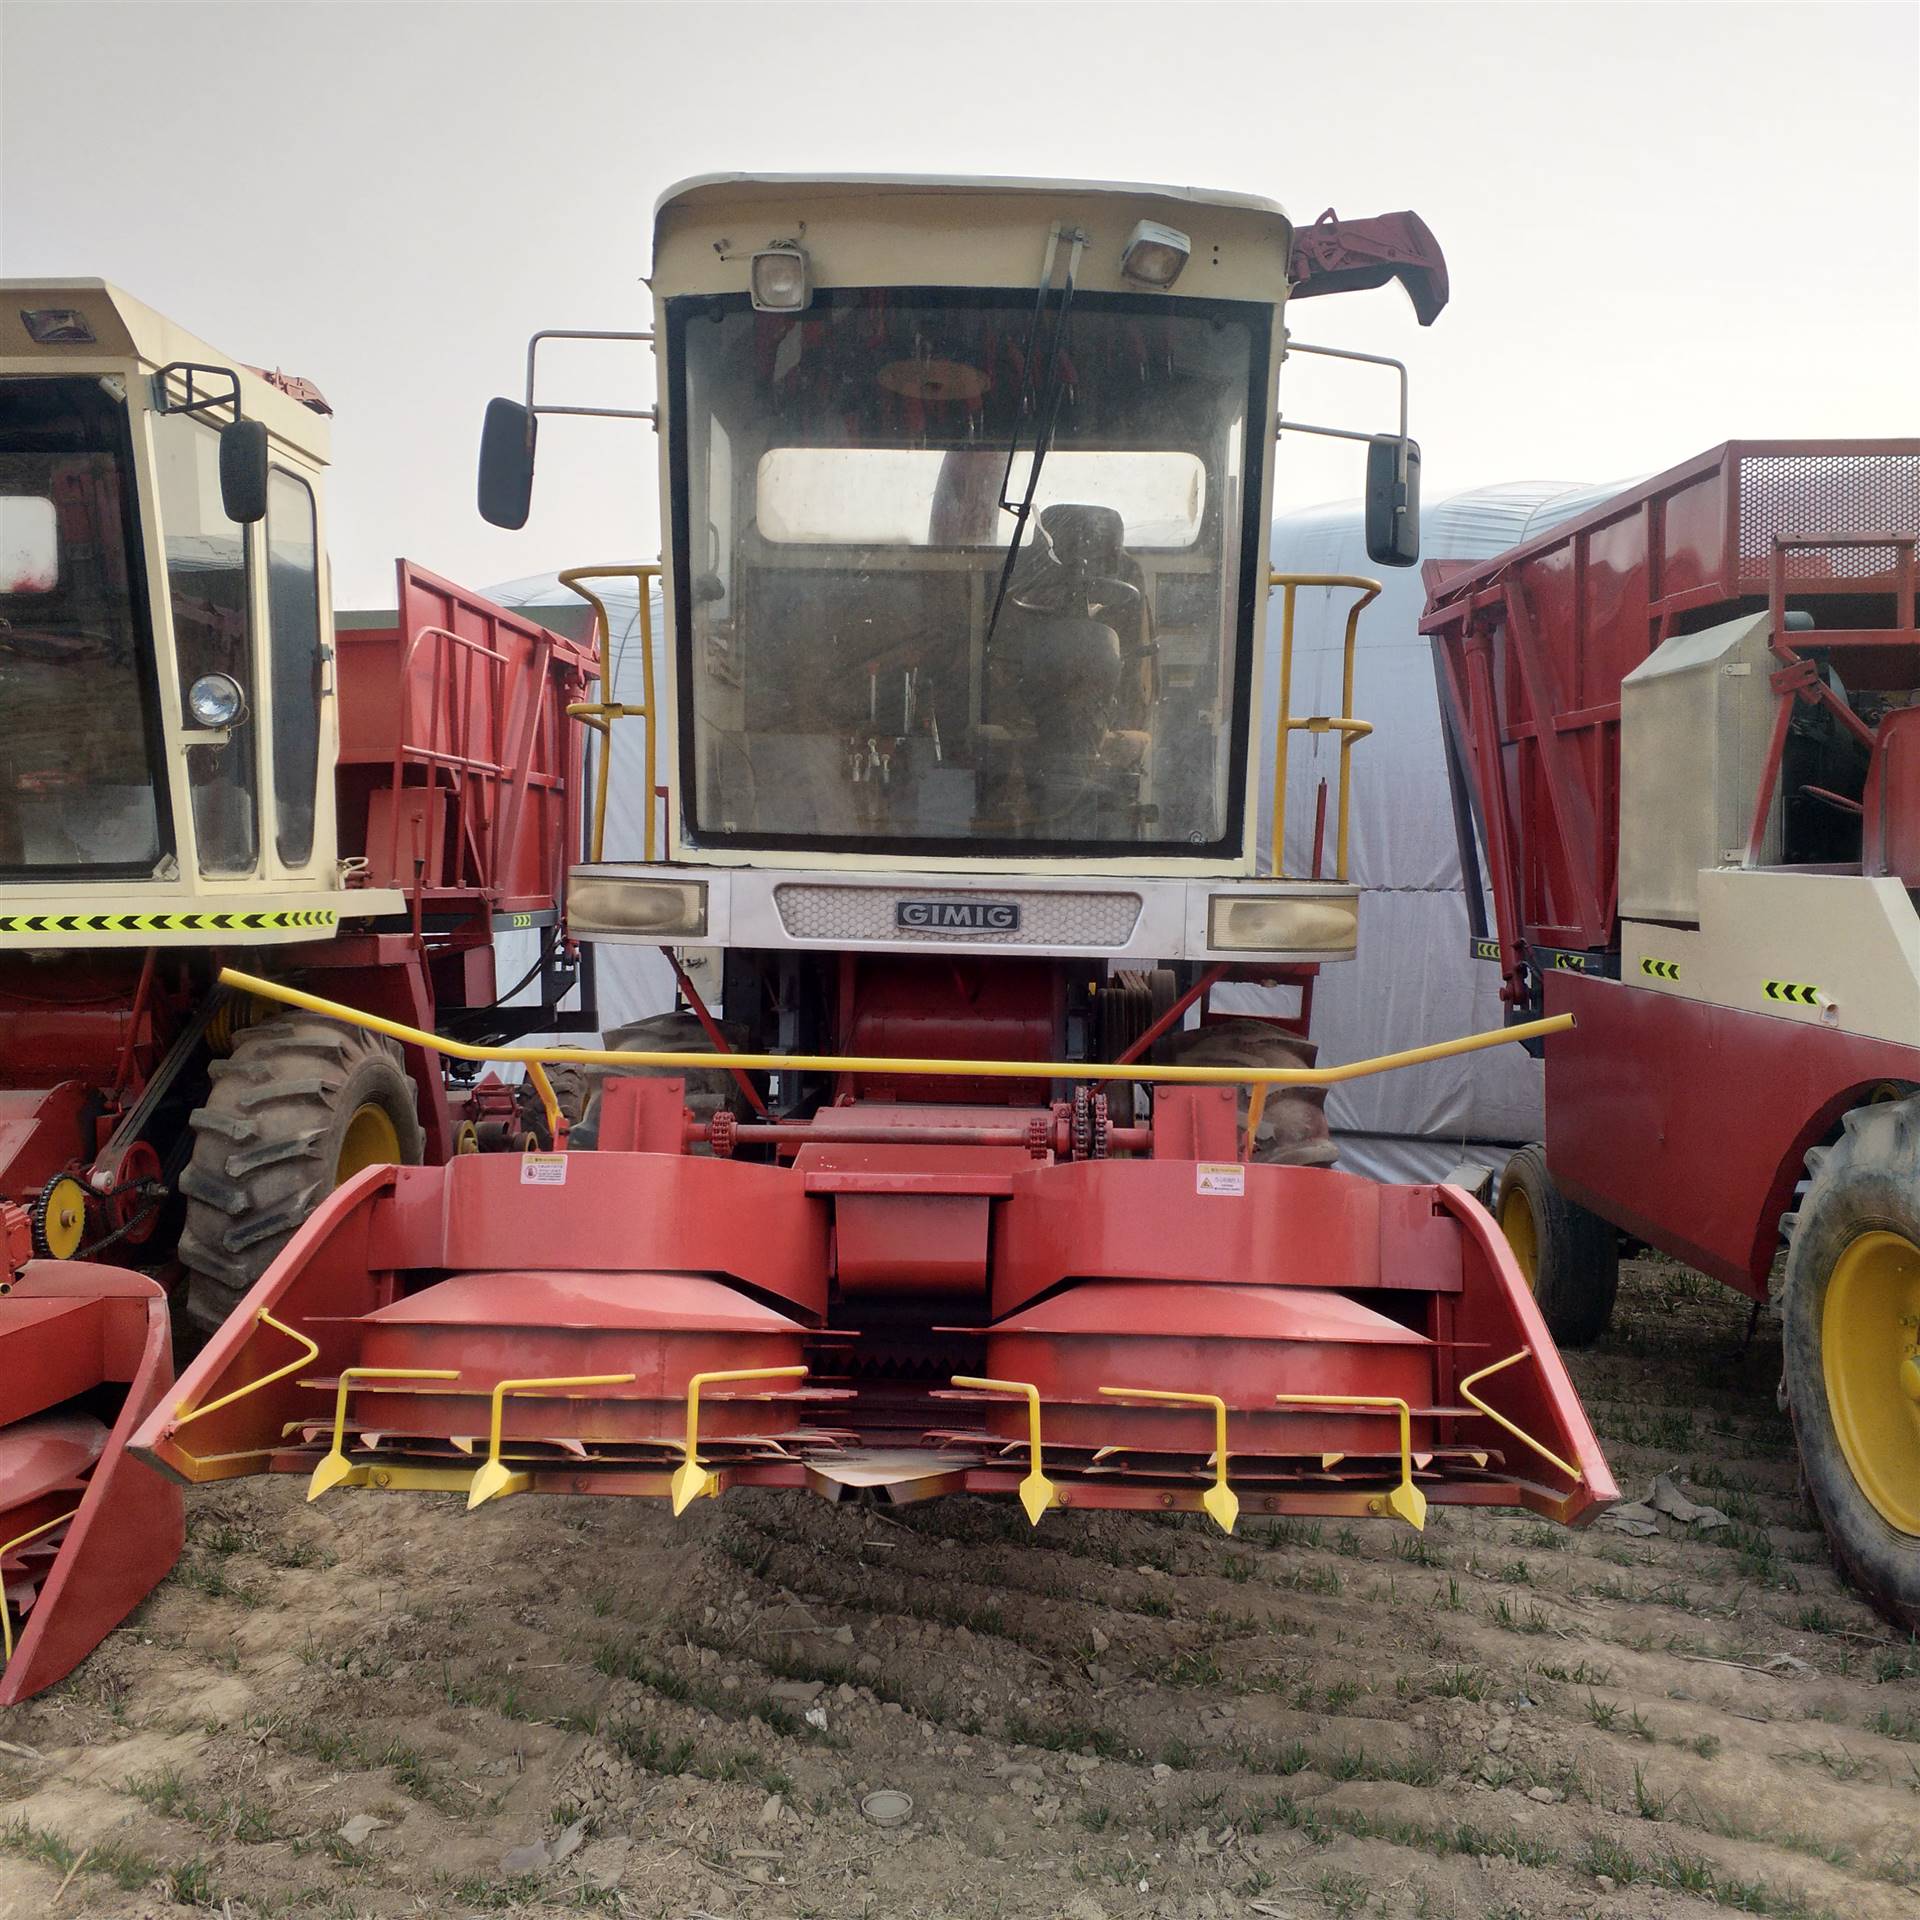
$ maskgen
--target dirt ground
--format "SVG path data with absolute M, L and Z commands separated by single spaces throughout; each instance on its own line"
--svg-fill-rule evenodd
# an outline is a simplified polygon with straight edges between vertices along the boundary
M 189 1549 L 174 1577 L 71 1681 L 0 1721 L 0 1916 L 437 1915 L 585 1910 L 632 1916 L 1032 1917 L 1452 1916 L 1454 1920 L 1739 1912 L 1864 1920 L 1920 1913 L 1920 1647 L 1893 1637 L 1836 1581 L 1798 1499 L 1788 1429 L 1773 1405 L 1779 1337 L 1732 1296 L 1671 1266 L 1630 1268 L 1614 1335 L 1573 1369 L 1623 1488 L 1638 1495 L 1662 1471 L 1729 1519 L 1645 1537 L 1437 1507 L 1423 1536 L 1386 1524 L 1253 1523 L 1230 1541 L 1198 1521 L 1053 1514 L 1032 1534 L 1017 1509 L 965 1500 L 885 1514 L 738 1492 L 675 1520 L 642 1502 L 510 1499 L 468 1518 L 453 1498 L 342 1493 L 309 1508 L 292 1480 L 242 1482 L 191 1496 Z M 877 1824 L 862 1802 L 882 1788 L 911 1796 L 904 1824 Z

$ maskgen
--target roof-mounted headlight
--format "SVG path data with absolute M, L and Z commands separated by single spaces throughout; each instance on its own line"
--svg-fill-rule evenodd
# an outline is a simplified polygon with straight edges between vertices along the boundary
M 1163 289 L 1171 286 L 1182 271 L 1191 253 L 1191 242 L 1188 235 L 1170 227 L 1143 219 L 1134 228 L 1123 251 L 1121 270 L 1124 276 L 1141 284 Z
M 802 311 L 809 306 L 812 292 L 808 256 L 797 244 L 766 249 L 752 254 L 750 266 L 750 286 L 752 305 L 757 311 L 788 312 Z

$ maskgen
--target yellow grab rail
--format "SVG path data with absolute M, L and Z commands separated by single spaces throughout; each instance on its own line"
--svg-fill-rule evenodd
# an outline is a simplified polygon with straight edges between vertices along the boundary
M 1381 582 L 1362 576 L 1330 574 L 1289 574 L 1273 572 L 1269 583 L 1283 592 L 1281 661 L 1273 792 L 1271 870 L 1275 877 L 1283 874 L 1289 735 L 1294 731 L 1339 734 L 1340 744 L 1336 836 L 1335 879 L 1345 881 L 1348 876 L 1349 822 L 1352 748 L 1372 731 L 1371 724 L 1352 716 L 1357 630 L 1360 615 L 1382 592 Z M 1345 631 L 1341 711 L 1337 715 L 1294 718 L 1290 710 L 1296 594 L 1300 588 L 1350 589 L 1360 596 L 1349 609 Z
M 1567 1031 L 1576 1024 L 1573 1015 L 1563 1014 L 1341 1065 L 1288 1068 L 1176 1065 L 1079 1061 L 978 1060 L 794 1053 L 688 1052 L 541 1047 L 494 1047 L 454 1040 L 367 1013 L 275 981 L 223 967 L 219 979 L 225 985 L 344 1022 L 450 1058 L 526 1065 L 530 1074 L 543 1063 L 624 1067 L 662 1067 L 674 1071 L 714 1068 L 772 1072 L 905 1073 L 917 1076 L 1132 1082 L 1187 1085 L 1334 1085 L 1384 1072 Z
M 286 1364 L 260 1378 L 190 1411 L 184 1401 L 177 1403 L 173 1431 L 231 1404 L 274 1383 L 317 1359 L 320 1349 L 312 1339 L 282 1322 L 264 1309 L 257 1314 L 256 1324 L 267 1326 L 301 1344 L 304 1351 Z
M 74 1519 L 80 1510 L 76 1508 L 34 1527 L 10 1540 L 0 1544 L 0 1557 Z M 0 1647 L 0 1667 L 10 1661 L 13 1654 L 14 1641 L 10 1613 L 3 1593 L 0 1593 L 0 1635 L 4 1636 L 3 1647 Z
M 1232 1534 L 1239 1510 L 1239 1500 L 1228 1485 L 1227 1409 L 1223 1398 L 1212 1394 L 1118 1386 L 1102 1386 L 1097 1389 L 1102 1395 L 1119 1398 L 1210 1407 L 1215 1416 L 1216 1445 L 1214 1458 L 1215 1480 L 1201 1499 L 1203 1507 L 1228 1535 Z
M 1477 1371 L 1459 1382 L 1458 1390 L 1463 1398 L 1479 1412 L 1571 1479 L 1577 1482 L 1581 1477 L 1579 1469 L 1559 1457 L 1474 1393 L 1473 1388 L 1482 1381 L 1530 1356 L 1531 1348 L 1523 1348 L 1512 1355 Z
M 1060 1503 L 1057 1489 L 1044 1473 L 1041 1431 L 1041 1408 L 1038 1387 L 1032 1383 L 971 1376 L 952 1376 L 950 1384 L 956 1388 L 1021 1396 L 1027 1403 L 1029 1419 L 1029 1447 L 1030 1469 L 1017 1488 L 1018 1496 L 1031 1524 L 1037 1527 L 1044 1512 Z
M 662 574 L 660 563 L 640 563 L 625 565 L 576 567 L 559 572 L 558 582 L 576 593 L 592 607 L 600 632 L 598 700 L 570 705 L 566 712 L 601 734 L 589 859 L 602 860 L 612 742 L 612 721 L 629 717 L 644 717 L 644 776 L 643 857 L 648 863 L 655 859 L 656 755 L 656 698 L 653 637 L 649 583 Z M 637 606 L 643 666 L 643 701 L 639 706 L 610 700 L 611 622 L 604 600 L 581 582 L 629 578 L 637 583 Z
M 1417 1530 L 1423 1530 L 1427 1506 L 1426 1497 L 1414 1483 L 1411 1442 L 1411 1412 L 1407 1401 L 1396 1397 L 1300 1394 L 1276 1394 L 1275 1399 L 1281 1405 L 1343 1407 L 1365 1412 L 1388 1411 L 1398 1415 L 1401 1479 L 1396 1488 L 1377 1503 L 1379 1510 L 1393 1512 Z

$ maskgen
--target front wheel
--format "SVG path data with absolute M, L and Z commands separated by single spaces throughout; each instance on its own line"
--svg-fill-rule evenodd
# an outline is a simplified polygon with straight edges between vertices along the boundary
M 194 1153 L 179 1182 L 188 1203 L 178 1251 L 187 1272 L 186 1318 L 203 1335 L 218 1327 L 323 1198 L 352 1175 L 373 1164 L 419 1164 L 425 1140 L 416 1113 L 416 1092 L 396 1043 L 365 1030 L 306 1013 L 289 1013 L 238 1032 L 229 1058 L 213 1063 L 208 1101 L 190 1116 Z
M 1560 1347 L 1588 1346 L 1607 1330 L 1618 1286 L 1618 1239 L 1612 1225 L 1566 1197 L 1549 1172 L 1543 1147 L 1531 1144 L 1514 1153 L 1502 1174 L 1497 1195 L 1497 1219 L 1551 1334 Z
M 1790 1228 L 1783 1325 L 1787 1390 L 1808 1492 L 1841 1571 L 1882 1615 L 1907 1631 L 1920 1631 L 1920 1096 L 1850 1112 L 1841 1138 L 1828 1152 L 1808 1156 L 1813 1178 Z

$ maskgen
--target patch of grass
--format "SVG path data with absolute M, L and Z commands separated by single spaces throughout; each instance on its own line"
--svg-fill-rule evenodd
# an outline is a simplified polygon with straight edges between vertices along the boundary
M 1121 1760 L 1131 1757 L 1135 1751 L 1124 1738 L 1107 1728 L 1035 1716 L 1011 1709 L 1003 1718 L 1003 1736 L 1009 1744 L 1033 1746 L 1052 1751 L 1090 1753 L 1109 1760 Z
M 1483 1701 L 1489 1697 L 1492 1687 L 1490 1676 L 1482 1668 L 1456 1665 L 1441 1671 L 1430 1690 L 1439 1697 Z
M 1449 1564 L 1447 1557 L 1423 1534 L 1407 1534 L 1397 1533 L 1393 1536 L 1391 1549 L 1395 1558 L 1404 1562 L 1432 1569 L 1442 1568 Z
M 41 1864 L 63 1876 L 77 1867 L 79 1872 L 110 1879 L 123 1891 L 139 1891 L 159 1882 L 167 1884 L 178 1904 L 210 1906 L 216 1897 L 208 1865 L 197 1858 L 176 1866 L 116 1844 L 96 1842 L 84 1848 L 75 1848 L 53 1831 L 16 1818 L 0 1828 L 0 1850 Z
M 1365 1911 L 1372 1889 L 1370 1882 L 1361 1876 L 1335 1869 L 1328 1869 L 1322 1873 L 1316 1890 L 1322 1905 L 1337 1916 L 1349 1916 Z
M 1868 1723 L 1868 1729 L 1884 1738 L 1905 1742 L 1920 1742 L 1920 1714 L 1910 1708 L 1897 1716 L 1891 1709 L 1881 1708 Z
M 635 1766 L 667 1777 L 687 1773 L 715 1782 L 751 1781 L 766 1792 L 792 1796 L 795 1785 L 791 1776 L 757 1754 L 733 1752 L 714 1753 L 701 1750 L 695 1741 L 685 1736 L 666 1742 L 656 1729 L 639 1727 L 627 1721 L 611 1724 L 608 1736 L 616 1749 Z
M 1633 1791 L 1636 1811 L 1641 1819 L 1656 1822 L 1664 1821 L 1676 1796 L 1674 1792 L 1658 1793 L 1648 1784 L 1643 1767 L 1636 1765 L 1633 1774 Z

